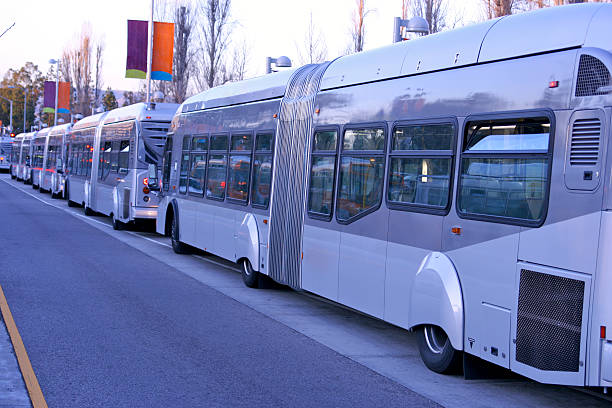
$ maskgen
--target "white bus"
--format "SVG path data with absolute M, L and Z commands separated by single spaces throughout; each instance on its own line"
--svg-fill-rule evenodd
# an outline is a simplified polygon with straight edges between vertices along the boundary
M 612 386 L 612 258 L 608 249 L 612 236 L 612 178 L 608 151 L 612 110 L 612 66 L 612 5 L 582 4 L 515 15 L 293 70 L 214 88 L 186 100 L 174 117 L 163 159 L 159 187 L 163 196 L 157 217 L 157 232 L 170 235 L 175 252 L 185 252 L 192 246 L 241 264 L 246 285 L 256 286 L 260 274 L 297 289 L 307 290 L 401 327 L 418 331 L 420 353 L 426 365 L 439 373 L 454 369 L 464 356 L 467 367 L 479 358 L 542 382 L 594 386 Z
M 12 166 L 12 162 L 11 160 L 12 156 L 13 138 L 7 135 L 5 136 L 0 136 L 0 170 L 6 170 L 10 172 Z
M 147 165 L 157 163 L 161 156 L 171 119 L 179 105 L 167 103 L 152 103 L 149 109 L 144 102 L 128 106 L 116 109 L 106 113 L 85 118 L 75 124 L 71 133 L 71 142 L 68 155 L 69 173 L 70 202 L 82 204 L 87 215 L 99 213 L 112 217 L 114 229 L 121 229 L 125 224 L 139 220 L 156 220 L 158 201 L 158 197 L 148 189 Z

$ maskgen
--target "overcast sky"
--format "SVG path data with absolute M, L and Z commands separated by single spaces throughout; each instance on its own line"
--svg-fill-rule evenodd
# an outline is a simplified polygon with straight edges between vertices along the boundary
M 16 25 L 0 39 L 0 75 L 4 74 L 9 68 L 19 68 L 27 61 L 34 62 L 44 74 L 48 71 L 50 58 L 59 58 L 64 48 L 75 40 L 84 23 L 89 23 L 95 36 L 103 38 L 105 45 L 103 72 L 104 89 L 110 85 L 113 89 L 136 90 L 140 80 L 125 78 L 127 19 L 147 20 L 150 12 L 151 0 L 105 0 L 101 1 L 81 0 L 3 0 L 0 4 L 0 33 L 15 21 Z M 303 43 L 311 11 L 315 23 L 326 39 L 329 59 L 338 55 L 347 47 L 355 0 L 232 0 L 232 17 L 236 22 L 232 38 L 234 43 L 247 42 L 249 50 L 249 77 L 264 74 L 266 56 L 286 55 L 297 63 L 297 47 Z M 366 19 L 365 49 L 375 48 L 391 43 L 393 17 L 401 14 L 401 0 L 366 0 L 366 6 L 371 10 Z M 449 11 L 455 21 L 456 16 L 462 17 L 462 24 L 469 24 L 479 19 L 482 14 L 479 0 L 448 0 L 451 5 Z

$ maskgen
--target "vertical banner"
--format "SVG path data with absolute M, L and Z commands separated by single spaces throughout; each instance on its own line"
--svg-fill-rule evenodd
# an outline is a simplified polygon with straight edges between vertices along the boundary
M 63 113 L 70 114 L 70 82 L 59 82 L 58 103 L 58 112 Z
M 55 107 L 56 81 L 45 81 L 44 86 L 43 113 L 55 113 Z M 58 101 L 58 113 L 70 113 L 70 82 L 59 82 Z
M 43 113 L 54 113 L 55 109 L 55 85 L 56 85 L 55 81 L 45 81 L 44 84 Z
M 174 23 L 154 22 L 153 43 L 153 54 L 151 72 L 151 79 L 156 80 L 172 81 L 173 54 L 174 40 Z
M 148 31 L 148 21 L 128 20 L 128 36 L 126 70 L 126 78 L 133 78 L 146 79 L 147 65 Z

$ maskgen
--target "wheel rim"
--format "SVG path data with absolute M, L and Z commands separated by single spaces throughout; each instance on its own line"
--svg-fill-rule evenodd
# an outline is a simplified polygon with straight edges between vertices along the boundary
M 426 343 L 431 352 L 437 354 L 441 354 L 448 339 L 446 334 L 443 330 L 438 327 L 434 326 L 426 326 L 424 329 L 424 334 Z
M 246 275 L 246 276 L 250 276 L 251 275 L 250 268 L 248 266 L 248 260 L 245 260 L 243 263 L 243 268 Z

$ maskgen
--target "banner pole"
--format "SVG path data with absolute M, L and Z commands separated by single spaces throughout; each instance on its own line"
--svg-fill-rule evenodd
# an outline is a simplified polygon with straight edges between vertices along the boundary
M 154 0 L 151 0 L 151 11 L 149 23 L 149 32 L 147 60 L 147 98 L 146 96 L 147 109 L 150 108 L 151 96 L 151 75 L 152 63 L 153 41 L 153 36 L 154 24 L 153 20 L 154 8 Z
M 56 60 L 56 76 L 55 97 L 55 105 L 54 122 L 54 126 L 57 126 L 58 112 L 58 102 L 59 82 L 59 60 Z

